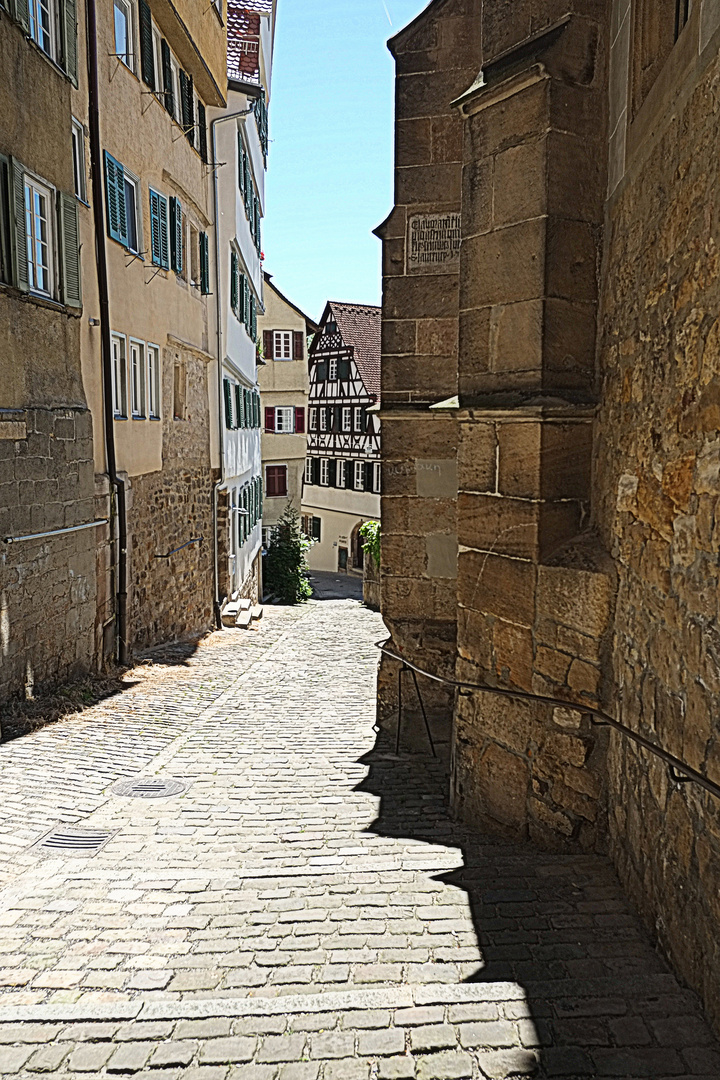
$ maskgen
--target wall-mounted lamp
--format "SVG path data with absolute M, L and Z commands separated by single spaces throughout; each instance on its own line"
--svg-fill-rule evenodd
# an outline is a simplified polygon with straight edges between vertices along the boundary
M 89 325 L 92 326 L 100 326 L 100 320 L 95 318 L 90 318 L 89 321 Z

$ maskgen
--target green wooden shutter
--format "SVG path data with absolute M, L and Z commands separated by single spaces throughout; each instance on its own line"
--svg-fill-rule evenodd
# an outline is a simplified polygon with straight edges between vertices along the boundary
M 26 33 L 29 33 L 30 24 L 29 15 L 29 0 L 14 0 L 13 5 L 13 13 L 16 20 L 22 27 Z
M 170 240 L 171 262 L 172 269 L 178 274 L 182 274 L 183 270 L 183 246 L 182 242 L 183 234 L 183 214 L 180 201 L 176 197 L 171 197 L 170 202 Z
M 197 122 L 199 139 L 199 153 L 202 161 L 207 164 L 208 160 L 207 145 L 206 109 L 203 103 L 198 100 L 198 118 Z
M 236 428 L 243 428 L 242 389 L 240 384 L 235 384 L 234 388 L 235 404 L 235 410 Z
M 230 380 L 224 377 L 223 381 L 225 412 L 225 424 L 227 429 L 231 429 L 233 417 L 232 414 L 232 395 Z
M 111 238 L 126 246 L 128 242 L 124 179 L 124 167 L 105 150 L 104 158 L 105 162 L 105 176 L 107 223 L 108 233 Z
M 165 269 L 169 269 L 169 239 L 168 216 L 168 203 L 166 197 L 160 196 L 159 199 L 160 224 L 160 250 L 161 260 L 160 265 Z
M 249 327 L 250 319 L 250 286 L 246 277 L 244 280 L 244 322 L 247 328 Z
M 14 284 L 19 290 L 27 292 L 29 288 L 27 253 L 27 235 L 26 228 L 24 166 L 15 158 L 9 158 L 9 165 L 10 180 L 9 184 L 10 218 L 10 236 L 13 253 L 13 270 Z
M 256 327 L 256 304 L 255 295 L 250 295 L 250 307 L 249 330 L 250 336 L 254 342 L 257 336 Z
M 60 15 L 63 43 L 63 67 L 73 83 L 77 88 L 77 23 L 76 0 L 62 0 Z
M 261 403 L 259 391 L 253 391 L 255 399 L 256 419 L 256 424 L 255 426 L 259 429 L 261 426 Z
M 157 265 L 161 265 L 161 247 L 160 224 L 160 213 L 159 209 L 160 201 L 160 196 L 150 188 L 150 210 L 151 232 L 151 259 L 153 264 Z
M 179 73 L 180 79 L 180 86 L 182 125 L 189 142 L 193 145 L 195 141 L 194 136 L 194 111 L 193 78 L 181 69 Z
M 10 166 L 9 159 L 4 155 L 0 154 L 0 281 L 6 284 L 12 284 L 13 278 L 10 232 L 10 208 L 12 204 L 10 189 Z
M 209 281 L 209 245 L 207 233 L 202 232 L 199 235 L 201 294 L 206 295 L 210 294 Z
M 140 0 L 139 7 L 141 70 L 143 80 L 154 92 L 156 88 L 155 81 L 155 69 L 151 11 L 147 0 Z
M 77 202 L 75 196 L 59 193 L 59 226 L 61 254 L 62 284 L 62 298 L 65 306 L 82 307 L 79 241 Z
M 240 131 L 238 131 L 238 187 L 244 201 L 245 193 L 245 152 Z
M 161 39 L 161 58 L 163 78 L 164 101 L 167 112 L 174 117 L 174 99 L 171 58 L 170 49 L 165 39 Z
M 238 297 L 239 287 L 238 283 L 239 279 L 238 257 L 235 251 L 231 249 L 230 274 L 230 288 L 231 308 L 236 317 L 238 314 Z

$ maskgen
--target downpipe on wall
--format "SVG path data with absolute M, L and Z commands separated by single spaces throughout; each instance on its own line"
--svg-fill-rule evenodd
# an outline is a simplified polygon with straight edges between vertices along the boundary
M 223 629 L 219 577 L 219 540 L 218 501 L 220 492 L 226 489 L 225 454 L 225 429 L 223 421 L 224 411 L 222 377 L 223 353 L 223 315 L 220 265 L 218 171 L 221 166 L 217 159 L 216 127 L 219 123 L 245 117 L 254 109 L 252 105 L 245 109 L 214 118 L 210 123 L 212 154 L 215 268 L 216 296 L 217 350 L 217 381 L 218 443 L 220 463 L 220 479 L 214 483 L 212 497 L 213 531 L 214 610 L 217 629 Z
M 99 111 L 99 95 L 96 6 L 95 0 L 86 0 L 86 33 L 89 111 L 89 136 L 92 180 L 93 208 L 100 318 L 103 409 L 107 471 L 115 491 L 114 514 L 111 507 L 111 543 L 116 599 L 116 619 L 119 663 L 125 664 L 128 658 L 127 637 L 127 535 L 126 490 L 124 481 L 117 475 L 112 394 L 112 370 L 111 337 L 105 231 L 103 215 L 103 200 Z M 117 540 L 114 535 L 114 515 L 117 519 Z

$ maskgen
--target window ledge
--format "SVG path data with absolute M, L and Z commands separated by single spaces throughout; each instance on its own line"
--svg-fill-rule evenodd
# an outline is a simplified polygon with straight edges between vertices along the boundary
M 17 289 L 16 287 L 6 283 L 0 282 L 0 293 L 4 293 L 20 301 L 33 304 L 37 306 L 61 313 L 72 318 L 80 318 L 82 313 L 82 308 L 70 308 L 60 302 L 50 298 L 30 292 Z

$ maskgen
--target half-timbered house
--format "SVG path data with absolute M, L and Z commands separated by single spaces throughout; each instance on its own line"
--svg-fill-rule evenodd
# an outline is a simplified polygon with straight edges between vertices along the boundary
M 380 432 L 378 411 L 380 393 L 380 308 L 368 305 L 328 302 L 310 348 L 309 366 L 308 443 L 302 506 L 304 530 L 315 542 L 308 556 L 309 568 L 318 570 L 362 572 L 363 552 L 359 530 L 364 521 L 380 519 Z

